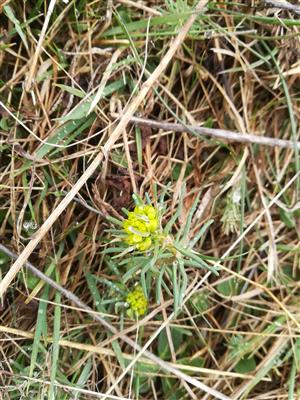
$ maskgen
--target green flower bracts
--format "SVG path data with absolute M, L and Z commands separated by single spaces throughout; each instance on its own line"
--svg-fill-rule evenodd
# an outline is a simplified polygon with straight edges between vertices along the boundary
M 149 249 L 153 245 L 153 240 L 158 232 L 159 228 L 159 219 L 157 210 L 153 206 L 149 205 L 139 205 L 134 208 L 134 211 L 128 213 L 128 218 L 123 221 L 123 228 L 127 234 L 125 241 L 127 244 L 135 246 L 137 250 L 141 251 L 145 251 Z
M 127 311 L 128 316 L 132 318 L 133 317 L 138 317 L 144 315 L 146 312 L 148 307 L 148 303 L 147 299 L 144 294 L 141 286 L 137 286 L 134 290 L 127 295 L 126 302 L 128 303 L 129 307 Z

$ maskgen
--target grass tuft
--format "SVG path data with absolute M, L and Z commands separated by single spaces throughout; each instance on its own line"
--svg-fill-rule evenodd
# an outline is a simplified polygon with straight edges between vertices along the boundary
M 300 256 L 299 87 L 300 23 L 295 2 L 243 2 L 168 0 L 135 2 L 130 0 L 7 1 L 0 5 L 0 279 L 1 399 L 170 399 L 300 399 L 298 379 L 300 368 L 299 296 Z M 4 291 L 2 284 L 12 271 L 12 260 L 33 244 L 28 265 L 20 270 Z M 55 212 L 63 200 L 65 206 L 59 215 Z M 187 34 L 183 34 L 187 21 L 190 25 Z M 173 51 L 171 62 L 167 62 L 169 51 Z

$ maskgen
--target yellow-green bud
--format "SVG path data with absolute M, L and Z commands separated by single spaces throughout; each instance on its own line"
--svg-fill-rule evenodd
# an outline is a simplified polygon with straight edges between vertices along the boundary
M 144 294 L 141 286 L 137 286 L 134 290 L 127 295 L 126 302 L 128 303 L 129 307 L 127 314 L 131 317 L 137 316 L 138 317 L 143 315 L 146 313 L 148 306 L 148 302 Z

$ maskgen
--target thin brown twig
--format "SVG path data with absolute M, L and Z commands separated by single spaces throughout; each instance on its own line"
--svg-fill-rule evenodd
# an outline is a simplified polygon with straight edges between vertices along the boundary
M 300 15 L 300 7 L 296 5 L 290 4 L 289 2 L 285 1 L 268 0 L 264 0 L 265 4 L 274 8 L 278 8 L 287 10 L 295 12 L 298 15 Z
M 286 148 L 293 149 L 300 149 L 300 142 L 296 142 L 296 143 L 291 140 L 286 140 L 262 136 L 260 136 L 253 134 L 237 132 L 226 130 L 209 128 L 191 125 L 185 125 L 178 123 L 173 123 L 162 121 L 157 121 L 149 119 L 136 117 L 132 117 L 129 121 L 137 125 L 142 125 L 157 129 L 161 129 L 166 131 L 183 132 L 189 132 L 198 136 L 207 136 L 212 137 L 223 140 L 230 141 L 234 141 L 243 143 L 256 144 L 274 147 Z

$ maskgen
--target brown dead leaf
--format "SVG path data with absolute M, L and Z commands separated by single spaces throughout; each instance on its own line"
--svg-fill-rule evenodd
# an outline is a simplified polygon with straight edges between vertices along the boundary
M 36 321 L 37 312 L 38 308 L 38 302 L 35 300 L 33 300 L 28 304 L 25 303 L 26 297 L 22 296 L 21 294 L 15 302 L 16 306 L 15 310 L 16 314 L 16 319 L 18 322 L 18 328 L 21 329 L 25 330 L 29 328 L 34 321 Z

